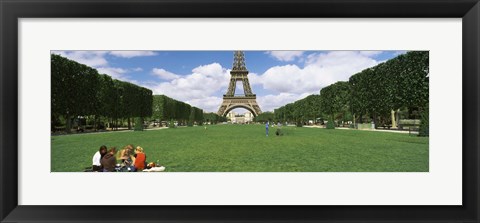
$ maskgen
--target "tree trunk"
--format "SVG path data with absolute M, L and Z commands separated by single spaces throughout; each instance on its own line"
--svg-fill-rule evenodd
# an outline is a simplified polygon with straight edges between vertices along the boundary
M 355 129 L 356 127 L 355 128 L 356 125 L 356 116 L 354 113 L 352 116 L 353 120 L 353 125 Z
M 97 117 L 98 116 L 94 115 L 94 122 L 93 127 L 94 131 L 97 131 Z
M 397 128 L 397 123 L 395 117 L 395 111 L 393 110 L 391 110 L 391 116 L 392 126 L 390 127 L 395 128 Z
M 65 129 L 66 133 L 71 133 L 71 124 L 70 115 L 67 114 L 65 117 L 66 121 L 66 125 Z
M 131 130 L 131 119 L 132 118 L 128 117 L 128 129 Z

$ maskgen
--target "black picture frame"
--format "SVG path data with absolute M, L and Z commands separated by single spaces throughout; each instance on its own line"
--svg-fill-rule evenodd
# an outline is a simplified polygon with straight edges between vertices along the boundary
M 0 65 L 1 69 L 0 82 L 1 111 L 0 116 L 0 164 L 1 168 L 0 183 L 0 222 L 374 222 L 479 222 L 479 140 L 479 89 L 479 26 L 480 6 L 477 0 L 327 0 L 205 0 L 121 0 L 117 1 L 101 0 L 0 0 L 1 27 L 0 32 L 1 40 Z M 328 17 L 335 18 L 462 18 L 463 62 L 462 66 L 463 152 L 463 205 L 459 206 L 273 206 L 73 206 L 30 206 L 18 205 L 18 173 L 17 169 L 18 127 L 18 18 L 88 18 L 209 17 L 214 18 L 239 17 L 262 18 Z

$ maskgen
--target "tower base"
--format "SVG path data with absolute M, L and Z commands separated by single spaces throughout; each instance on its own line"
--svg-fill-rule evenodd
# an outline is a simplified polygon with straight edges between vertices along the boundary
M 250 96 L 240 97 L 234 96 L 236 97 L 224 97 L 223 100 L 222 104 L 219 109 L 217 113 L 220 116 L 225 116 L 232 110 L 236 108 L 243 108 L 249 110 L 255 117 L 262 113 L 258 104 L 256 101 L 256 96 Z

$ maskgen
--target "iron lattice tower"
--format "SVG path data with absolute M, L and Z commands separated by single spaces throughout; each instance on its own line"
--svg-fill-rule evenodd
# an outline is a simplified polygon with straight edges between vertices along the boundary
M 232 109 L 237 108 L 244 108 L 250 111 L 255 117 L 262 113 L 260 108 L 256 100 L 256 95 L 252 91 L 249 83 L 248 76 L 248 71 L 245 64 L 245 57 L 243 51 L 234 51 L 234 59 L 232 69 L 230 72 L 231 76 L 229 86 L 227 92 L 223 97 L 223 101 L 217 113 L 218 115 L 222 116 L 226 116 Z M 244 95 L 236 95 L 235 92 L 237 82 L 242 82 L 243 84 Z

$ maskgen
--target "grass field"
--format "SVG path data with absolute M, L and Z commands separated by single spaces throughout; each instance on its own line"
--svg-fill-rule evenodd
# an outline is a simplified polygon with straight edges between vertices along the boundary
M 93 134 L 80 134 L 57 136 L 51 136 L 51 172 L 79 172 L 90 166 L 93 155 L 101 145 L 116 146 L 118 150 L 127 144 L 140 145 L 145 149 L 148 162 L 158 160 L 166 167 L 166 171 L 175 172 L 329 172 L 425 172 L 429 171 L 429 150 L 428 137 L 417 137 L 406 134 L 353 130 L 283 127 L 284 136 L 274 136 L 275 128 L 270 128 L 270 136 L 266 138 L 264 125 L 210 125 L 206 131 L 203 127 L 186 127 L 136 132 L 131 131 L 123 132 L 113 132 Z

